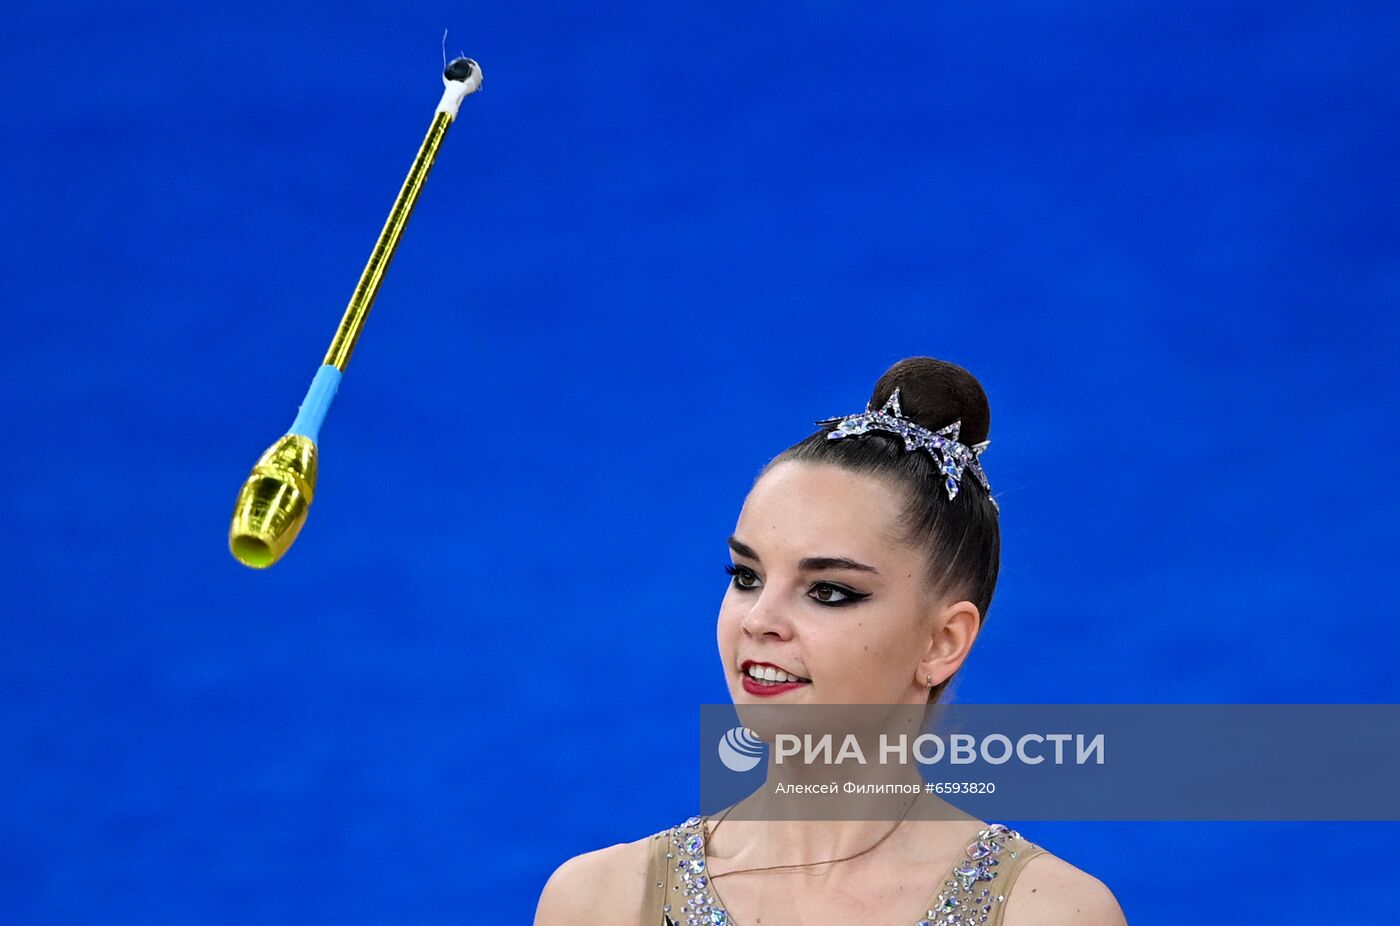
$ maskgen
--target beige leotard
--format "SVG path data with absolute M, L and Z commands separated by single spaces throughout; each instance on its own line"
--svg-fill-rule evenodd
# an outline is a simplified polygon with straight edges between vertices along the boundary
M 1007 898 L 1020 871 L 1027 861 L 1044 851 L 1004 825 L 992 824 L 978 832 L 962 857 L 939 879 L 926 906 L 918 912 L 912 926 L 1000 926 Z M 696 816 L 652 836 L 648 874 L 639 921 L 642 926 L 737 926 L 711 887 L 706 856 L 704 818 Z

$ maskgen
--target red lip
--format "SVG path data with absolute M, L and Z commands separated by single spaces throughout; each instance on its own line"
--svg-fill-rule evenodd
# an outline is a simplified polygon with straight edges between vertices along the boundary
M 741 663 L 742 686 L 746 692 L 761 697 L 775 696 L 798 688 L 811 682 L 760 683 L 747 674 L 747 669 L 752 666 L 768 666 L 792 674 L 782 667 L 775 664 L 754 660 L 746 660 Z

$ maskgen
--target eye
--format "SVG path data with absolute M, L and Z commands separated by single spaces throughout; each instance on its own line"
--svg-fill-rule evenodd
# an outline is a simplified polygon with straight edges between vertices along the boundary
M 725 570 L 732 578 L 733 587 L 743 590 L 750 590 L 758 587 L 758 576 L 746 566 L 725 564 Z
M 818 582 L 812 586 L 809 596 L 821 604 L 834 607 L 853 604 L 868 597 L 868 594 L 857 593 L 851 590 L 824 582 Z

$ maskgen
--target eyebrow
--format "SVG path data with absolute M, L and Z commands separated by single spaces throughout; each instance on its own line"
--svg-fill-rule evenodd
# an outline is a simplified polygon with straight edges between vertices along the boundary
M 873 566 L 856 561 L 847 557 L 835 556 L 817 556 L 801 558 L 798 565 L 800 570 L 811 571 L 830 569 L 844 569 L 869 572 L 878 575 L 879 571 Z M 732 536 L 727 541 L 731 549 L 741 556 L 761 562 L 760 558 L 752 548 Z

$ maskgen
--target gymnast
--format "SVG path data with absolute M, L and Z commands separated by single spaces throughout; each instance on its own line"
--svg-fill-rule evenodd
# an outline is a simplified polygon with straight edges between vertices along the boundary
M 734 704 L 908 705 L 923 711 L 936 704 L 972 648 L 988 611 L 1000 565 L 999 511 L 980 461 L 990 425 L 989 403 L 977 378 L 953 363 L 918 356 L 898 362 L 879 378 L 865 412 L 819 421 L 820 429 L 769 461 L 748 493 L 728 544 L 733 564 L 717 622 L 718 650 Z M 1102 883 L 1005 826 L 968 817 L 928 818 L 913 806 L 934 799 L 917 790 L 895 820 L 793 820 L 757 812 L 696 816 L 658 833 L 570 858 L 551 875 L 538 902 L 535 926 L 563 926 L 577 922 L 632 923 L 650 926 L 818 926 L 856 923 L 895 926 L 966 926 L 970 924 L 1112 926 L 1126 922 L 1114 896 Z M 745 802 L 765 800 L 762 788 Z

